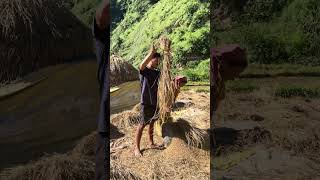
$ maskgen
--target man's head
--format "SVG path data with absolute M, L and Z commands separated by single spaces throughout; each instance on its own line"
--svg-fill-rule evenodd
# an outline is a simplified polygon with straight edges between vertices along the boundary
M 158 53 L 154 53 L 151 60 L 148 64 L 147 66 L 150 68 L 157 68 L 160 63 L 160 61 L 161 55 Z

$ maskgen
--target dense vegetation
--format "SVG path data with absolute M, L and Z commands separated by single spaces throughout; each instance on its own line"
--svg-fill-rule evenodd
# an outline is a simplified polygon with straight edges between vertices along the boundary
M 144 57 L 148 51 L 150 45 L 162 35 L 165 34 L 172 40 L 173 46 L 174 60 L 175 64 L 186 65 L 189 60 L 196 60 L 198 61 L 209 57 L 209 23 L 209 2 L 196 0 L 179 0 L 174 3 L 170 0 L 150 1 L 142 0 L 140 1 L 134 1 L 129 5 L 122 21 L 117 26 L 112 35 L 112 52 L 116 53 L 135 64 L 139 63 Z
M 85 25 L 90 26 L 91 26 L 93 18 L 95 13 L 96 7 L 98 7 L 102 0 L 64 0 L 64 6 L 65 6 L 73 12 Z M 122 19 L 125 12 L 126 12 L 127 4 L 128 4 L 130 0 L 111 0 L 111 5 L 112 23 L 111 28 L 115 28 L 116 24 Z
M 151 44 L 162 35 L 167 35 L 173 42 L 173 49 L 174 65 L 179 66 L 180 70 L 174 72 L 184 74 L 190 76 L 190 78 L 199 80 L 204 78 L 208 78 L 209 67 L 204 68 L 203 64 L 209 65 L 209 39 L 210 35 L 209 18 L 209 0 L 179 0 L 174 2 L 170 0 L 111 0 L 112 26 L 112 30 L 111 49 L 112 53 L 120 56 L 130 62 L 136 65 L 142 60 L 148 51 Z M 95 13 L 95 9 L 102 0 L 66 0 L 65 4 L 85 25 L 90 26 Z M 200 73 L 200 69 L 206 71 L 206 73 Z M 207 59 L 203 63 L 201 59 Z
M 295 63 L 307 65 L 311 64 L 316 65 L 320 64 L 319 58 L 320 54 L 319 48 L 320 44 L 320 13 L 320 1 L 312 0 L 249 0 L 233 1 L 221 0 L 222 1 L 212 0 L 213 4 L 213 13 L 212 18 L 213 26 L 213 46 L 226 43 L 239 43 L 248 50 L 250 62 L 267 64 L 276 63 Z

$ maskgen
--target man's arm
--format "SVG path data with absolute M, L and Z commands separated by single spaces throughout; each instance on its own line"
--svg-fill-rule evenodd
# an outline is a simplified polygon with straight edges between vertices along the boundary
M 110 1 L 108 0 L 103 0 L 101 4 L 98 8 L 96 12 L 95 18 L 98 26 L 101 29 L 105 29 L 109 26 L 110 22 Z
M 152 45 L 149 53 L 148 54 L 139 66 L 140 71 L 142 71 L 146 68 L 147 64 L 151 61 L 152 57 L 156 51 L 154 45 Z

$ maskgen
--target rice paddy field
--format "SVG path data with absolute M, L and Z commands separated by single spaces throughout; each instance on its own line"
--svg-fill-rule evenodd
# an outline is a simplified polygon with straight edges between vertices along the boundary
M 304 67 L 298 66 L 294 69 L 289 68 L 292 65 L 267 65 L 263 67 L 257 65 L 249 67 L 242 75 L 242 78 L 226 82 L 226 98 L 222 101 L 214 119 L 216 126 L 215 133 L 216 145 L 211 163 L 213 168 L 213 179 L 318 179 L 320 176 L 319 134 L 320 136 L 320 98 L 319 93 L 320 83 L 320 79 L 318 75 L 317 67 Z

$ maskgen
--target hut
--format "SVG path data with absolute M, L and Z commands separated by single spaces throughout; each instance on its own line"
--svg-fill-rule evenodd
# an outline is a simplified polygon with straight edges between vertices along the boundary
M 138 80 L 139 78 L 139 73 L 137 69 L 131 64 L 120 57 L 116 55 L 112 55 L 110 58 L 110 82 L 111 86 L 115 86 L 125 82 L 130 81 Z

